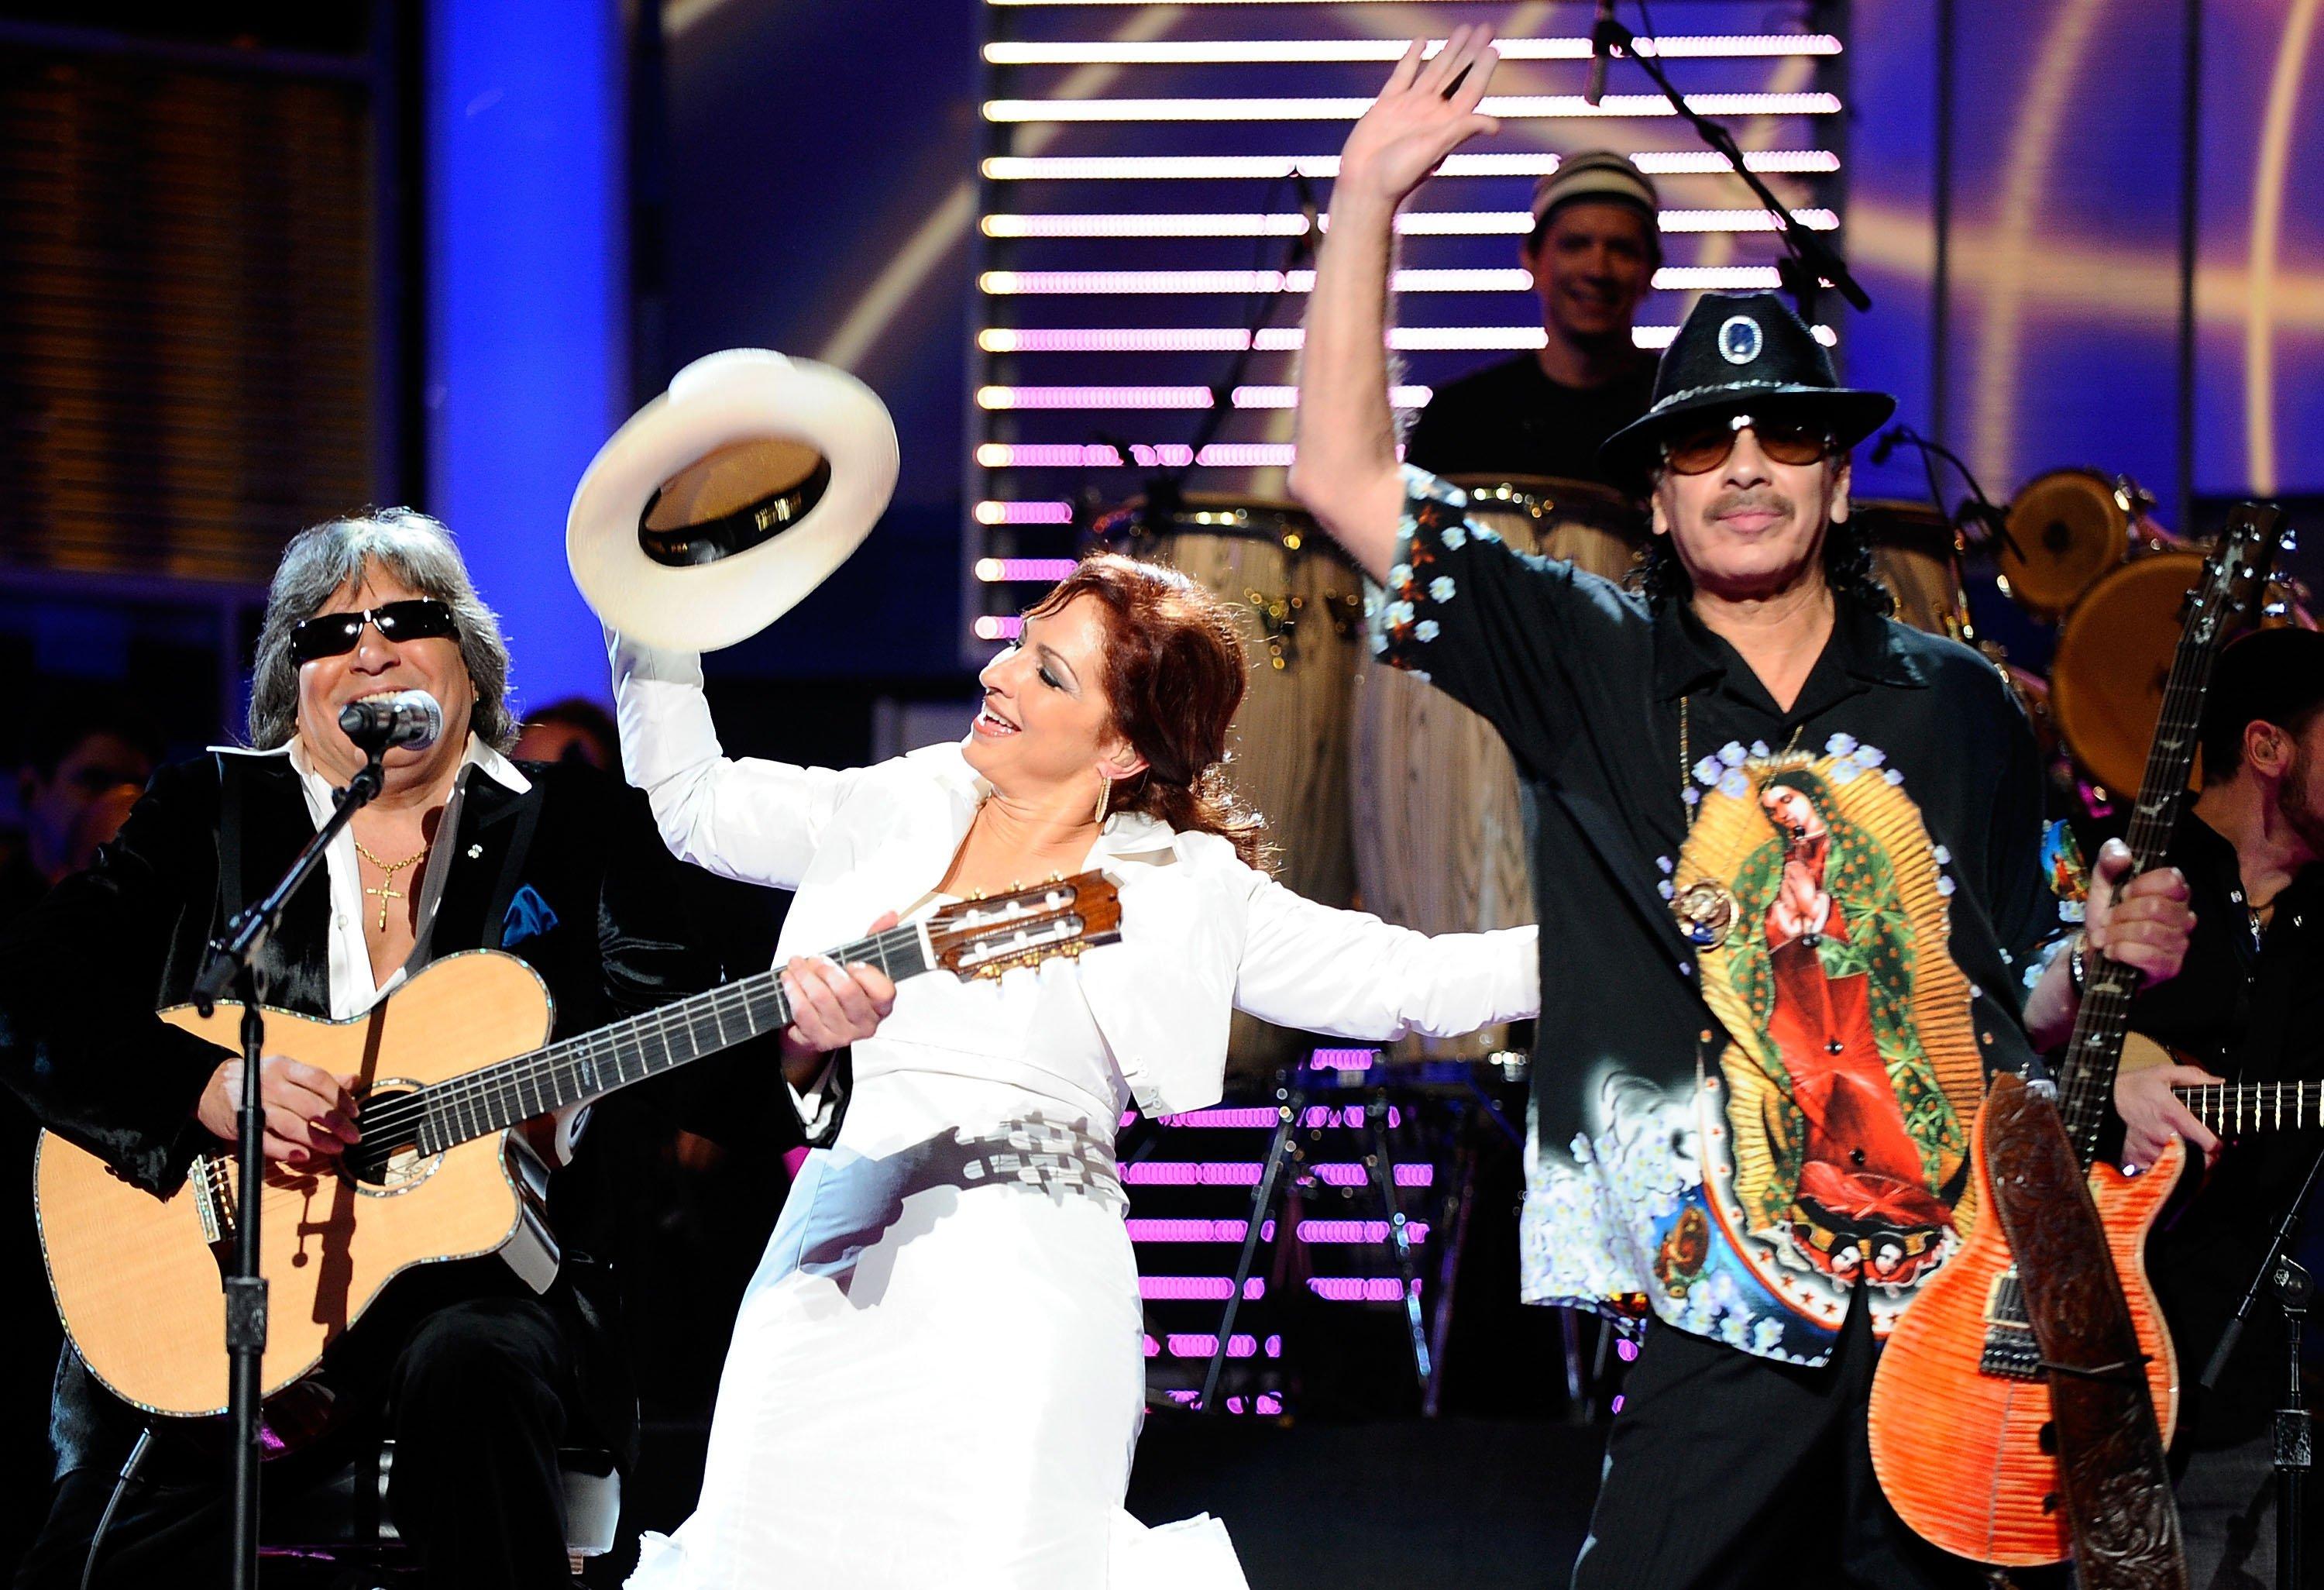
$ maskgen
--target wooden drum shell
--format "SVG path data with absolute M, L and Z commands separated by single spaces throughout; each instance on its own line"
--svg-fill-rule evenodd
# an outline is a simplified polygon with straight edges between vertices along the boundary
M 1157 526 L 1136 502 L 1099 522 L 1099 537 L 1125 554 L 1174 566 L 1221 597 L 1237 614 L 1249 670 L 1250 689 L 1230 730 L 1228 772 L 1237 794 L 1267 818 L 1266 841 L 1275 851 L 1276 877 L 1294 892 L 1328 906 L 1350 907 L 1357 893 L 1348 785 L 1351 707 L 1359 661 L 1363 655 L 1361 577 L 1307 513 L 1293 504 L 1254 497 L 1189 493 L 1177 512 Z M 1282 1067 L 1301 1062 L 1312 1040 L 1237 1012 L 1230 1036 L 1230 1081 L 1265 1081 Z
M 1364 907 L 1388 920 L 1432 933 L 1478 931 L 1526 924 L 1535 920 L 1519 788 L 1513 763 L 1496 728 L 1442 691 L 1371 657 L 1367 646 L 1357 694 L 1351 781 L 1355 808 L 1354 861 Z M 1597 484 L 1539 477 L 1454 477 L 1471 495 L 1470 516 L 1519 550 L 1565 559 L 1584 570 L 1619 582 L 1645 546 L 1645 520 L 1624 495 Z M 1403 1058 L 1477 1058 L 1508 1048 L 1508 1030 L 1496 1027 L 1452 1040 L 1406 1039 L 1397 1052 Z

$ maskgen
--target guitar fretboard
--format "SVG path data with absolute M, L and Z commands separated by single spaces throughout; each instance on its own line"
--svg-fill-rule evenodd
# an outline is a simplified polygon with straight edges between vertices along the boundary
M 2260 1131 L 2302 1130 L 2324 1125 L 2324 1081 L 2286 1082 L 2235 1085 L 2226 1084 L 2172 1088 L 2172 1093 L 2209 1129 L 2226 1137 Z
M 2177 826 L 2193 763 L 2198 725 L 2225 628 L 2228 596 L 2242 581 L 2264 580 L 2283 522 L 2281 512 L 2246 504 L 2210 565 L 2174 652 L 2155 730 L 2125 839 L 2133 855 L 2128 878 L 2160 865 Z M 2135 971 L 2094 951 L 2086 956 L 2087 980 L 2061 1073 L 2060 1114 L 2085 1172 L 2096 1159 L 2101 1132 L 2108 1119 L 2131 1001 L 2141 983 Z
M 777 967 L 670 1003 L 635 1018 L 435 1084 L 407 1098 L 386 1101 L 385 1111 L 419 1111 L 416 1126 L 404 1115 L 403 1125 L 421 1152 L 430 1154 L 551 1112 L 582 1103 L 761 1035 L 779 1031 L 791 1021 L 791 1008 Z M 934 966 L 926 936 L 918 927 L 899 927 L 834 950 L 825 957 L 844 964 L 871 963 L 899 982 Z M 366 1115 L 365 1133 L 378 1130 L 382 1123 Z

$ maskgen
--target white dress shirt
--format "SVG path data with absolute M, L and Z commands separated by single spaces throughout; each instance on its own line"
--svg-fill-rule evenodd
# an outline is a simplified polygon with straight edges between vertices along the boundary
M 342 1021 L 364 1013 L 428 962 L 435 915 L 448 869 L 470 766 L 518 794 L 531 789 L 530 781 L 514 764 L 471 734 L 451 793 L 436 829 L 446 843 L 436 845 L 417 883 L 418 912 L 414 946 L 409 959 L 382 984 L 376 983 L 363 925 L 365 904 L 376 911 L 376 897 L 364 896 L 353 833 L 344 827 L 326 850 L 325 860 L 330 904 L 327 965 L 331 1018 Z M 318 832 L 333 813 L 337 786 L 315 766 L 301 740 L 294 739 L 269 752 L 225 745 L 211 749 L 231 754 L 287 757 L 299 778 L 311 818 Z

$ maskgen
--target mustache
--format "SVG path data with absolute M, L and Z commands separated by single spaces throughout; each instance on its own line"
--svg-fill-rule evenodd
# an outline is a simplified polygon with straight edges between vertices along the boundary
M 1708 517 L 1717 519 L 1748 512 L 1762 512 L 1783 515 L 1790 515 L 1795 507 L 1793 500 L 1782 492 L 1769 486 L 1726 493 L 1714 499 L 1708 510 Z

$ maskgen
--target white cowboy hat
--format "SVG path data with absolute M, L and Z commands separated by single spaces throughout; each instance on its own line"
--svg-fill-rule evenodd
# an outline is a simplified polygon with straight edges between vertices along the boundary
M 738 347 L 690 363 L 601 448 L 576 488 L 567 517 L 568 568 L 583 596 L 608 626 L 650 645 L 696 652 L 732 645 L 763 628 L 812 591 L 861 544 L 890 501 L 899 467 L 896 431 L 885 406 L 867 386 L 842 370 L 761 349 Z

